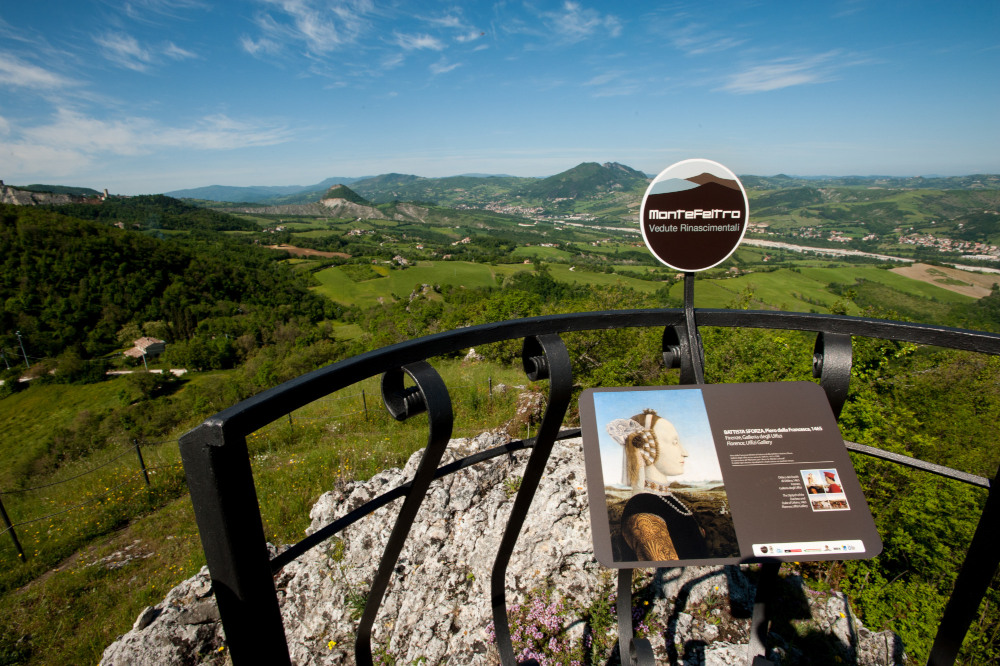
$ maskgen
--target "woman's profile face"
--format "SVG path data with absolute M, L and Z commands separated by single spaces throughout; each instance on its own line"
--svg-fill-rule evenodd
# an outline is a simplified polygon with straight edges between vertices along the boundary
M 685 459 L 689 454 L 681 444 L 676 430 L 670 421 L 660 418 L 652 428 L 658 443 L 658 455 L 652 465 L 662 474 L 669 476 L 683 475 Z

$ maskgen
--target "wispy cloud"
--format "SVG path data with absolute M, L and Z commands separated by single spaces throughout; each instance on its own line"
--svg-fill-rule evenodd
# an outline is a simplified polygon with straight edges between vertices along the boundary
M 281 50 L 281 45 L 276 41 L 263 37 L 257 40 L 247 36 L 240 37 L 240 44 L 244 51 L 253 56 L 264 55 L 277 55 Z
M 149 23 L 151 15 L 172 18 L 180 17 L 192 10 L 201 10 L 206 9 L 208 5 L 200 0 L 130 0 L 120 6 L 125 15 L 131 19 Z
M 634 94 L 640 90 L 640 83 L 635 79 L 628 77 L 624 71 L 614 71 L 598 75 L 583 84 L 585 87 L 589 87 L 593 89 L 592 94 L 595 97 L 601 97 L 624 96 Z
M 24 61 L 10 53 L 0 51 L 0 85 L 23 88 L 46 90 L 52 90 L 64 88 L 74 85 L 71 80 L 43 68 Z
M 153 61 L 153 54 L 147 49 L 141 46 L 135 38 L 123 33 L 107 33 L 96 37 L 93 40 L 100 46 L 104 57 L 118 66 L 140 72 L 146 72 Z
M 578 3 L 567 0 L 559 11 L 549 12 L 543 12 L 542 17 L 558 39 L 570 42 L 577 42 L 603 32 L 612 37 L 618 37 L 622 30 L 621 20 L 611 14 L 603 15 L 596 10 L 584 8 Z
M 394 34 L 396 44 L 406 50 L 413 50 L 424 49 L 440 51 L 445 48 L 444 42 L 432 36 L 424 34 L 403 34 L 398 32 Z
M 448 63 L 446 59 L 443 58 L 429 67 L 432 74 L 437 75 L 450 72 L 461 66 L 461 63 Z
M 0 170 L 23 172 L 52 170 L 53 161 L 62 160 L 63 165 L 56 169 L 56 173 L 67 173 L 66 168 L 78 169 L 102 156 L 132 156 L 149 154 L 161 149 L 214 150 L 228 151 L 241 148 L 274 145 L 290 140 L 292 134 L 286 127 L 236 120 L 221 114 L 203 117 L 186 126 L 170 126 L 149 118 L 131 117 L 109 120 L 86 115 L 74 110 L 61 108 L 49 123 L 21 129 L 6 120 L 3 126 L 6 130 L 5 150 L 0 152 Z
M 701 55 L 721 52 L 742 45 L 746 40 L 734 37 L 719 31 L 707 29 L 704 25 L 696 24 L 690 24 L 683 27 L 671 28 L 668 32 L 671 44 L 679 50 L 690 56 Z
M 102 35 L 95 36 L 94 40 L 101 49 L 102 55 L 117 66 L 139 72 L 146 72 L 153 66 L 160 63 L 165 58 L 177 61 L 197 58 L 196 54 L 171 42 L 153 46 L 142 44 L 132 36 L 121 32 L 110 32 Z
M 836 79 L 838 70 L 850 64 L 843 61 L 839 52 L 833 51 L 822 54 L 799 58 L 782 58 L 748 67 L 732 75 L 721 89 L 732 93 L 744 94 L 771 91 L 796 86 L 823 83 Z
M 168 42 L 164 49 L 163 53 L 168 57 L 175 60 L 182 60 L 194 58 L 198 58 L 196 54 L 178 46 L 172 42 Z
M 374 12 L 374 6 L 371 0 L 349 0 L 341 2 L 318 0 L 264 0 L 265 4 L 273 7 L 273 12 L 263 12 L 256 17 L 255 21 L 262 34 L 258 39 L 246 35 L 241 40 L 241 45 L 250 55 L 272 54 L 284 46 L 303 43 L 310 54 L 322 55 L 352 44 L 370 28 L 368 16 Z
M 466 43 L 475 41 L 486 35 L 485 32 L 477 28 L 470 24 L 462 17 L 460 9 L 455 9 L 455 13 L 446 14 L 442 16 L 430 17 L 419 17 L 422 21 L 434 27 L 453 31 L 459 33 L 452 38 L 459 43 Z

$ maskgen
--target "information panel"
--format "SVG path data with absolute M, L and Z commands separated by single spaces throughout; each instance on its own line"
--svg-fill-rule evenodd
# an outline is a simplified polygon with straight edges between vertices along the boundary
M 595 555 L 602 565 L 613 568 L 723 564 L 771 559 L 796 561 L 870 558 L 878 554 L 883 547 L 824 391 L 811 381 L 744 384 L 586 389 L 579 398 Z

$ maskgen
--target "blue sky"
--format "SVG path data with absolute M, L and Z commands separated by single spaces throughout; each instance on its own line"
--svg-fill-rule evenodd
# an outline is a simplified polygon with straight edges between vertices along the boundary
M 740 174 L 848 175 L 957 175 L 1000 171 L 1000 3 L 852 1 L 827 3 L 741 2 L 486 2 L 480 3 L 287 0 L 214 3 L 200 0 L 64 1 L 35 0 L 0 4 L 0 178 L 9 184 L 59 183 L 140 194 L 207 185 L 309 185 L 328 177 L 400 172 L 435 177 L 474 172 L 546 177 L 585 161 L 617 161 L 653 174 L 677 161 L 692 158 L 714 159 Z

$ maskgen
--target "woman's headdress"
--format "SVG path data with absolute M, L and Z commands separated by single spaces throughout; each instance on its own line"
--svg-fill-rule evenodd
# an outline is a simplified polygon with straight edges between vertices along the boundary
M 615 419 L 607 424 L 606 429 L 610 436 L 623 447 L 622 484 L 638 488 L 645 487 L 645 467 L 652 464 L 658 454 L 658 443 L 651 427 L 661 418 L 651 409 L 647 409 L 629 419 Z

